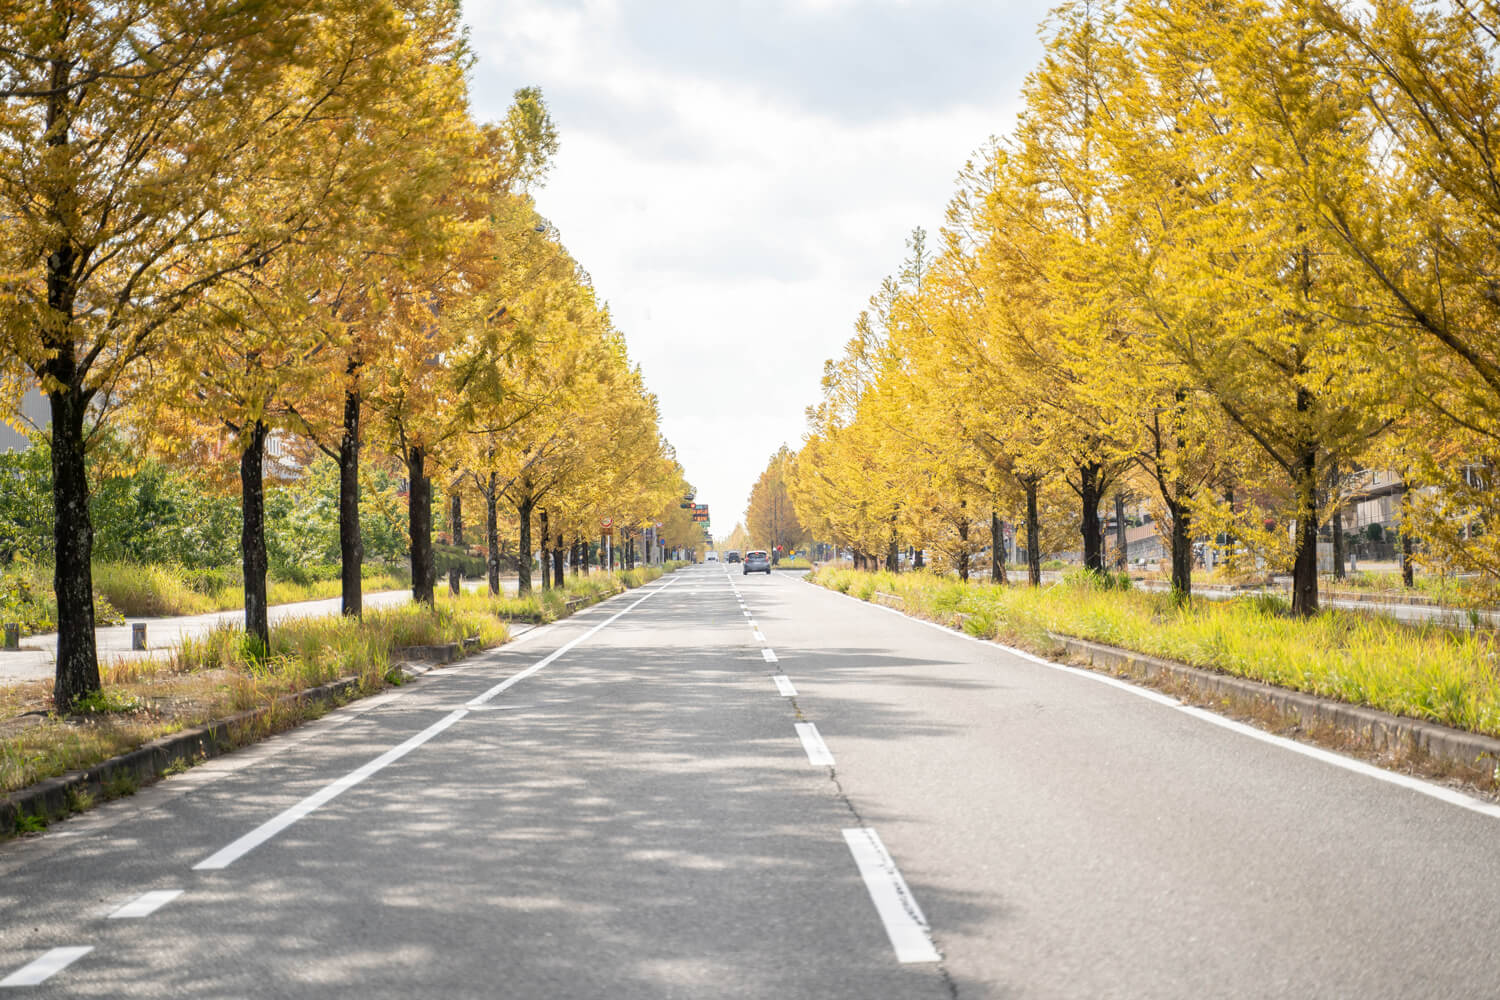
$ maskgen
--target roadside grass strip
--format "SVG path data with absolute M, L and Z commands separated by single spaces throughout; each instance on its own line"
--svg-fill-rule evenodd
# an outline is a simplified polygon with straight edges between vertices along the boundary
M 795 728 L 810 764 L 817 766 L 835 766 L 835 761 L 833 755 L 813 723 L 796 723 Z
M 873 828 L 847 828 L 842 832 L 899 962 L 904 963 L 940 962 L 941 958 L 932 940 L 928 923 L 894 861 Z
M 221 870 L 319 808 L 442 733 L 469 714 L 520 681 L 535 674 L 584 641 L 672 584 L 668 582 L 650 590 L 632 604 L 572 640 L 529 667 L 508 678 L 412 737 L 308 796 L 195 865 L 193 870 Z
M 0 979 L 1 988 L 39 985 L 80 958 L 92 951 L 94 946 L 55 947 L 3 979 Z
M 109 914 L 107 919 L 124 919 L 143 918 L 149 916 L 162 907 L 183 895 L 184 890 L 179 889 L 157 890 L 147 892 Z

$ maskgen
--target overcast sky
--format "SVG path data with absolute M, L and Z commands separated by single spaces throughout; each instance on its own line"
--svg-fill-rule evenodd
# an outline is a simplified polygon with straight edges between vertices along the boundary
M 471 96 L 479 118 L 499 119 L 517 87 L 540 85 L 560 131 L 561 153 L 537 204 L 593 279 L 661 405 L 663 428 L 721 537 L 742 517 L 752 485 L 777 446 L 800 447 L 807 406 L 818 401 L 823 360 L 838 354 L 882 277 L 897 270 L 913 227 L 937 228 L 963 162 L 991 135 L 1007 133 L 1013 123 L 1023 79 L 1041 57 L 1037 29 L 1050 3 L 1031 0 L 465 0 L 465 15 L 477 57 Z

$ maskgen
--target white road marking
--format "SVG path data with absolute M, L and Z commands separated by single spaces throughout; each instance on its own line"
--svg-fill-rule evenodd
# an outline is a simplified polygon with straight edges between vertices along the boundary
M 1138 686 L 1095 671 L 1057 663 L 1005 644 L 968 635 L 932 622 L 906 615 L 899 610 L 861 601 L 868 606 L 899 616 L 909 621 L 938 630 L 953 637 L 998 648 L 1032 663 L 1110 687 L 1183 713 L 1210 724 L 1268 744 L 1357 774 L 1400 787 L 1491 818 L 1500 819 L 1500 805 L 1473 797 L 1453 789 L 1404 774 L 1383 769 L 1359 760 L 1273 734 L 1183 702 L 1153 689 Z M 860 598 L 844 595 L 853 601 Z
M 744 610 L 743 613 L 746 618 L 752 618 L 752 613 L 748 610 Z
M 936 962 L 942 960 L 931 939 L 929 926 L 902 875 L 873 828 L 848 828 L 842 832 L 900 963 Z
M 227 867 L 239 858 L 336 797 L 443 732 L 468 714 L 468 709 L 459 709 L 450 713 L 426 729 L 302 800 L 194 866 L 194 870 L 220 870 Z
M 753 638 L 760 642 L 767 642 L 766 638 L 760 630 L 756 629 L 752 629 Z
M 627 607 L 601 622 L 588 631 L 570 641 L 536 663 L 499 683 L 467 703 L 469 707 L 477 707 L 491 700 L 515 684 L 543 669 L 575 647 L 625 615 L 656 594 L 672 585 L 673 581 L 652 589 Z
M 834 757 L 819 733 L 815 725 L 811 723 L 796 723 L 795 728 L 803 746 L 810 763 L 814 765 L 835 766 Z
M 529 667 L 496 685 L 461 709 L 451 712 L 438 722 L 304 799 L 194 866 L 194 870 L 220 870 L 331 800 L 438 735 L 466 716 L 470 709 L 478 708 L 508 688 L 547 666 L 569 650 L 621 617 L 655 594 L 672 585 L 673 581 L 650 589 L 635 602 Z
M 764 660 L 767 662 L 778 662 L 778 657 L 772 649 L 768 648 L 764 648 L 761 650 Z
M 778 674 L 773 677 L 780 695 L 787 697 L 795 697 L 797 692 L 789 677 L 782 674 Z
M 183 894 L 184 890 L 180 889 L 148 891 L 108 915 L 108 919 L 145 918 Z
M 92 946 L 73 946 L 52 949 L 8 976 L 0 980 L 0 987 L 10 987 L 36 985 L 40 984 L 78 959 L 93 950 Z

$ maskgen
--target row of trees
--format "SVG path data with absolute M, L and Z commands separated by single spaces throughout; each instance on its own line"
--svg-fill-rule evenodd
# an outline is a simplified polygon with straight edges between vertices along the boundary
M 406 481 L 414 596 L 433 601 L 432 480 L 470 481 L 488 506 L 491 586 L 498 584 L 497 506 L 514 505 L 526 554 L 533 512 L 542 524 L 542 548 L 555 551 L 607 510 L 628 526 L 668 517 L 687 484 L 658 430 L 656 407 L 603 305 L 529 197 L 556 151 L 557 134 L 538 91 L 522 90 L 502 123 L 477 123 L 468 112 L 465 74 L 470 62 L 457 5 L 441 0 L 257 0 L 229 5 L 150 0 L 53 4 L 0 0 L 0 387 L 12 413 L 21 394 L 38 384 L 48 399 L 59 639 L 55 699 L 62 710 L 100 684 L 94 643 L 87 449 L 105 427 L 122 424 L 136 444 L 205 467 L 238 473 L 247 632 L 267 642 L 264 488 L 267 441 L 302 441 L 338 463 L 344 613 L 360 614 L 359 472 L 362 450 L 372 441 L 401 461 Z
M 1059 6 L 1045 23 L 1046 57 L 1025 84 L 1025 110 L 1012 134 L 990 142 L 963 170 L 936 248 L 918 231 L 903 269 L 882 286 L 841 357 L 830 362 L 791 481 L 797 508 L 815 534 L 894 565 L 898 546 L 927 548 L 960 573 L 985 533 L 998 554 L 1004 521 L 1021 523 L 1034 584 L 1042 551 L 1080 547 L 1087 567 L 1105 569 L 1101 505 L 1109 496 L 1145 498 L 1168 539 L 1174 588 L 1190 592 L 1194 541 L 1207 538 L 1292 570 L 1294 611 L 1316 612 L 1318 528 L 1347 499 L 1353 468 L 1395 469 L 1410 485 L 1401 522 L 1436 560 L 1500 576 L 1500 512 L 1492 488 L 1500 447 L 1500 173 L 1500 5 L 1490 0 L 1376 0 L 1093 0 Z

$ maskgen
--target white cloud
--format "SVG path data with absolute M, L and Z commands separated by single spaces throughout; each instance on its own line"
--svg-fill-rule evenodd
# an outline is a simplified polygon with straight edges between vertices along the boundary
M 1012 123 L 1021 79 L 1035 61 L 1034 26 L 1046 11 L 1039 3 L 995 16 L 996 5 L 787 1 L 779 15 L 751 5 L 494 0 L 465 7 L 479 63 L 474 74 L 473 101 L 480 117 L 499 117 L 516 86 L 541 85 L 561 130 L 562 152 L 538 204 L 594 279 L 661 401 L 664 429 L 722 533 L 741 515 L 751 486 L 776 446 L 800 442 L 804 408 L 816 400 L 823 359 L 838 353 L 867 298 L 904 256 L 904 238 L 916 224 L 936 228 L 957 172 L 971 151 Z M 1003 38 L 972 37 L 976 24 L 1000 25 Z M 1027 55 L 996 71 L 993 59 L 1020 48 Z

